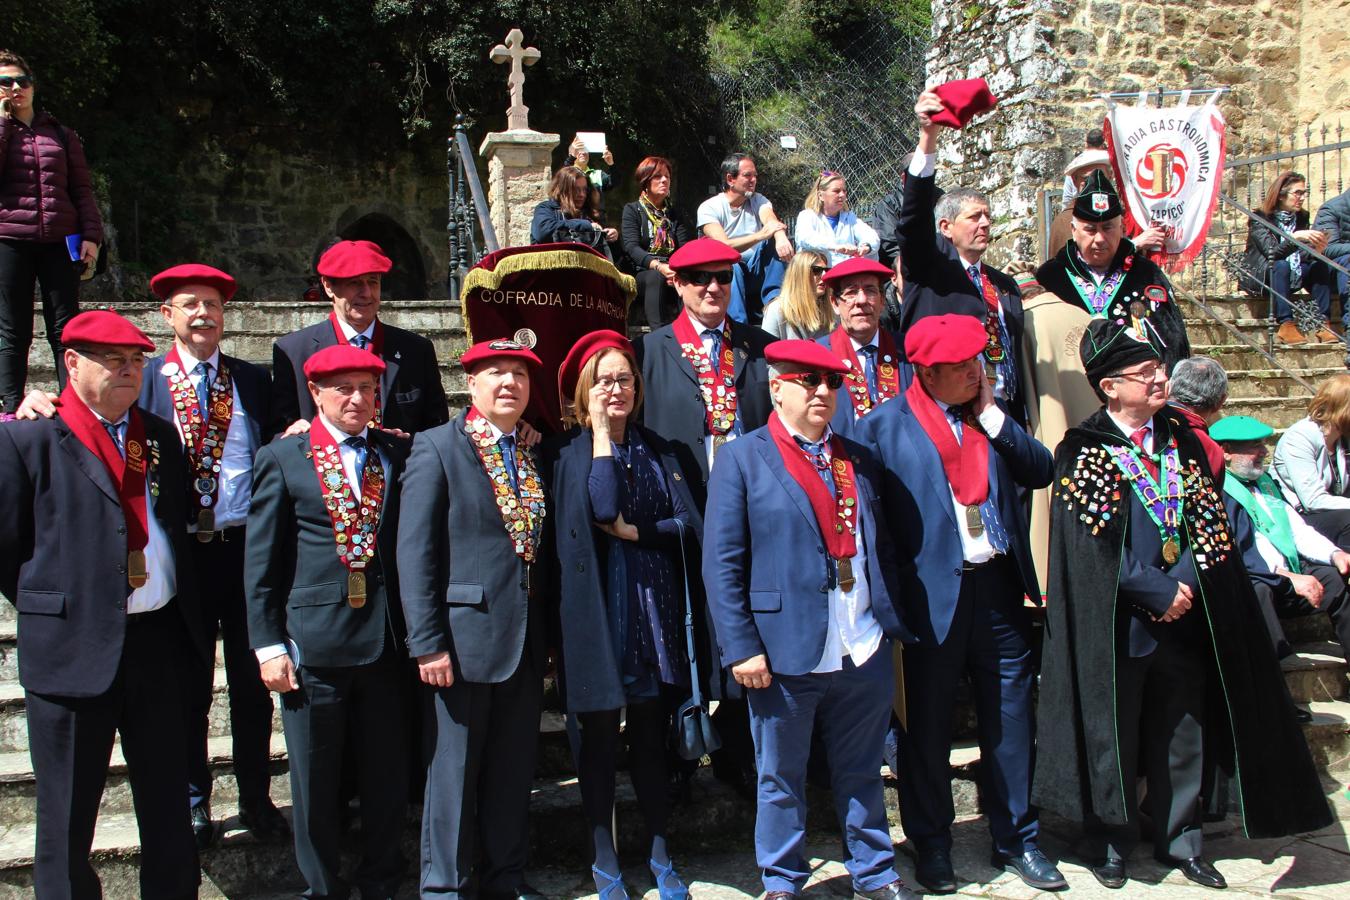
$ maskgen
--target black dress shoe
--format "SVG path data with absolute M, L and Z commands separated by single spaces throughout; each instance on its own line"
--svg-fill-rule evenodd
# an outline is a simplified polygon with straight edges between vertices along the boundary
M 918 895 L 907 887 L 901 879 L 897 879 L 882 887 L 871 891 L 855 891 L 853 895 L 854 900 L 918 900 Z
M 1090 871 L 1101 885 L 1109 889 L 1120 889 L 1126 884 L 1127 878 L 1124 859 L 1108 859 L 1102 864 L 1091 867 Z
M 918 852 L 916 860 L 916 880 L 931 893 L 943 894 L 954 893 L 956 889 L 955 877 L 949 851 L 936 849 Z
M 270 843 L 283 838 L 290 838 L 291 830 L 287 821 L 277 808 L 269 800 L 264 803 L 239 807 L 239 824 L 251 833 L 261 843 Z
M 1067 883 L 1062 874 L 1039 849 L 1030 849 L 1017 856 L 1006 855 L 996 852 L 992 855 L 991 864 L 996 868 L 1016 873 L 1027 885 L 1040 890 L 1051 891 L 1066 888 Z
M 1158 861 L 1166 865 L 1174 866 L 1189 880 L 1204 887 L 1223 889 L 1227 887 L 1227 882 L 1214 866 L 1200 857 L 1181 859 L 1165 856 L 1157 856 Z
M 208 849 L 215 844 L 217 833 L 216 827 L 211 818 L 209 803 L 203 803 L 190 809 L 192 828 L 196 845 L 199 851 Z

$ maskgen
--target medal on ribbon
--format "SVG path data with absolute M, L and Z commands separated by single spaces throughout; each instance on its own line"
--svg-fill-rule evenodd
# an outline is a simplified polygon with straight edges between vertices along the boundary
M 327 428 L 317 416 L 311 424 L 309 435 L 311 457 L 320 485 L 323 502 L 329 513 L 337 555 L 348 572 L 348 604 L 357 610 L 365 605 L 367 598 L 366 570 L 374 560 L 385 486 L 384 470 L 374 445 L 370 443 L 362 477 L 360 497 L 355 496 L 347 479 L 340 452 Z
M 383 323 L 376 319 L 373 327 L 370 345 L 367 350 L 383 360 L 384 329 Z M 381 379 L 377 378 L 373 414 L 370 427 L 377 430 L 382 429 L 382 390 Z M 339 345 L 351 345 L 339 323 L 335 312 L 330 312 L 329 318 L 334 330 Z
M 852 589 L 856 581 L 852 560 L 857 554 L 858 497 L 854 466 L 838 436 L 831 434 L 828 455 L 822 454 L 819 461 L 795 442 L 775 411 L 769 417 L 768 428 L 788 473 L 807 495 L 827 550 L 840 589 L 846 592 Z M 820 466 L 827 466 L 836 490 L 831 492 L 817 471 Z
M 874 403 L 868 389 L 865 368 L 853 347 L 853 342 L 841 326 L 830 334 L 830 349 L 849 367 L 844 379 L 856 418 L 861 418 L 881 404 L 899 395 L 900 391 L 899 373 L 897 364 L 898 356 L 893 337 L 884 329 L 879 329 L 877 336 L 877 382 L 878 398 Z
M 184 446 L 190 472 L 189 487 L 190 507 L 196 510 L 197 540 L 204 543 L 212 540 L 216 527 L 215 507 L 217 503 L 223 450 L 233 412 L 233 386 L 228 364 L 221 358 L 213 381 L 209 388 L 206 418 L 202 413 L 197 393 L 175 345 L 166 355 L 162 372 L 167 379 L 177 427 Z
M 735 424 L 737 401 L 735 382 L 735 359 L 729 318 L 723 324 L 719 359 L 714 363 L 704 349 L 702 339 L 695 331 L 687 315 L 681 314 L 671 324 L 682 355 L 691 365 L 698 381 L 705 409 L 707 433 L 712 436 L 714 452 L 728 441 Z
M 1149 472 L 1143 462 L 1136 447 L 1112 444 L 1103 445 L 1132 488 L 1157 528 L 1162 542 L 1162 556 L 1167 565 L 1174 565 L 1179 560 L 1181 551 L 1179 537 L 1182 496 L 1180 472 L 1180 455 L 1174 439 L 1162 451 L 1160 471 L 1161 485 Z
M 472 443 L 493 489 L 495 500 L 516 554 L 527 564 L 532 564 L 535 560 L 546 509 L 545 497 L 533 449 L 514 446 L 518 490 L 513 490 L 502 450 L 493 434 L 491 423 L 476 408 L 471 407 L 465 421 L 465 431 Z

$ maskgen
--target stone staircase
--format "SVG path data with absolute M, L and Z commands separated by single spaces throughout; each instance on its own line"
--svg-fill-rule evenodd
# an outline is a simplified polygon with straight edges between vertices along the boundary
M 201 856 L 204 897 L 269 897 L 302 884 L 288 843 L 263 846 L 238 827 L 223 667 L 217 668 L 210 731 L 214 816 L 226 822 L 222 841 Z M 35 785 L 27 748 L 23 693 L 17 682 L 16 618 L 12 605 L 0 599 L 0 900 L 31 896 Z M 1350 688 L 1346 663 L 1323 615 L 1287 622 L 1288 634 L 1299 650 L 1285 673 L 1295 700 L 1312 706 L 1315 721 L 1304 729 L 1320 767 L 1343 779 L 1350 770 Z M 539 758 L 531 809 L 531 848 L 535 865 L 569 866 L 584 874 L 589 852 L 571 755 L 561 716 L 548 710 L 541 719 Z M 1189 322 L 1194 350 L 1216 356 L 1233 374 L 1231 405 L 1282 428 L 1303 415 L 1307 391 L 1282 372 L 1242 367 L 1267 364 L 1207 320 Z M 671 825 L 671 843 L 684 856 L 706 851 L 751 850 L 754 808 L 702 768 L 692 781 L 692 801 L 676 808 Z M 115 746 L 92 853 L 107 897 L 136 896 L 139 846 L 124 761 Z M 268 366 L 275 335 L 312 323 L 327 311 L 307 303 L 241 302 L 230 305 L 225 350 Z M 442 361 L 456 358 L 466 342 L 461 316 L 441 301 L 386 302 L 383 318 L 432 338 Z M 958 818 L 979 813 L 973 704 L 964 692 L 959 696 L 951 761 Z M 1280 361 L 1311 381 L 1341 369 L 1344 349 L 1329 346 L 1279 350 Z M 616 812 L 622 852 L 639 857 L 644 834 L 631 786 L 621 774 Z M 272 745 L 273 799 L 288 816 L 290 804 L 286 754 L 278 716 Z M 128 303 L 116 307 L 164 346 L 169 334 L 155 303 Z M 1235 297 L 1221 302 L 1222 310 L 1257 340 L 1263 339 L 1265 320 Z M 40 333 L 31 354 L 30 385 L 53 390 L 55 372 Z M 415 883 L 419 807 L 411 807 L 403 841 L 410 882 Z M 813 791 L 810 827 L 834 831 L 833 808 L 825 791 Z M 441 377 L 454 406 L 465 402 L 463 374 L 456 366 L 445 365 Z M 887 773 L 887 804 L 894 824 L 898 821 L 895 786 Z M 347 851 L 357 852 L 353 834 Z

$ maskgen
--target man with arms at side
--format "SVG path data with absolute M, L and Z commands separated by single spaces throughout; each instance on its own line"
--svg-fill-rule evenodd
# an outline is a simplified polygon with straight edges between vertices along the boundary
M 306 360 L 307 390 L 318 412 L 305 432 L 275 440 L 257 453 L 245 559 L 245 580 L 250 636 L 266 686 L 282 694 L 282 716 L 290 768 L 296 859 L 310 898 L 346 897 L 349 889 L 339 873 L 340 829 L 340 775 L 346 753 L 354 753 L 361 812 L 361 857 L 353 876 L 363 897 L 393 897 L 403 870 L 400 848 L 408 783 L 405 703 L 402 697 L 405 630 L 393 562 L 400 501 L 399 479 L 408 455 L 408 441 L 371 427 L 384 362 L 368 351 L 344 344 L 321 349 Z
M 720 169 L 723 190 L 700 204 L 697 211 L 696 228 L 702 237 L 718 241 L 735 250 L 739 257 L 734 267 L 727 315 L 738 322 L 756 325 L 761 321 L 762 309 L 777 296 L 782 284 L 786 264 L 794 253 L 784 224 L 779 220 L 770 201 L 756 192 L 758 175 L 754 160 L 748 154 L 734 153 L 723 159 Z
M 55 418 L 0 426 L 0 591 L 13 600 L 18 613 L 19 680 L 23 687 L 37 804 L 34 891 L 42 898 L 91 898 L 102 894 L 89 854 L 115 736 L 120 735 L 139 827 L 141 896 L 154 900 L 195 897 L 201 875 L 183 792 L 188 782 L 184 686 L 210 652 L 187 547 L 185 466 L 174 426 L 137 408 L 146 353 L 155 346 L 139 329 L 114 312 L 98 310 L 74 316 L 61 334 L 68 380 Z
M 880 326 L 884 305 L 884 286 L 892 273 L 887 267 L 873 260 L 858 258 L 845 261 L 831 268 L 824 276 L 839 323 L 831 334 L 817 341 L 830 349 L 846 366 L 844 390 L 839 396 L 831 427 L 836 433 L 852 438 L 856 423 L 883 403 L 898 396 L 901 390 L 900 356 L 894 337 Z

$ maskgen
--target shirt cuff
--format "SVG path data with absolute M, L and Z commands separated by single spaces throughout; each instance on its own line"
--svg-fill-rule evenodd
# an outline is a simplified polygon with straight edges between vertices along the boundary
M 255 649 L 255 655 L 259 664 L 264 664 L 270 660 L 286 654 L 287 650 L 283 642 Z
M 936 153 L 920 154 L 916 153 L 912 158 L 908 173 L 915 177 L 928 177 L 934 175 L 936 167 Z
M 995 404 L 990 404 L 977 418 L 985 433 L 991 438 L 1000 433 L 1004 425 L 1006 416 L 1002 410 Z

